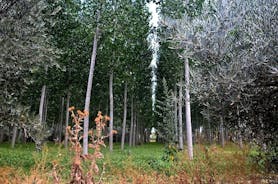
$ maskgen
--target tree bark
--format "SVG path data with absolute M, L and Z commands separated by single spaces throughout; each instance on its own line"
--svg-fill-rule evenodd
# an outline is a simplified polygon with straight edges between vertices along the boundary
M 132 95 L 131 102 L 131 122 L 130 129 L 129 140 L 129 144 L 130 148 L 132 145 L 133 131 L 134 123 L 133 119 L 134 117 L 133 102 L 133 97 Z
M 47 109 L 48 104 L 48 100 L 47 95 L 48 97 L 47 90 L 45 90 L 45 94 L 43 107 L 43 111 L 42 122 L 45 123 L 46 123 L 47 117 L 48 107 Z
M 223 114 L 221 114 L 220 119 L 220 134 L 221 146 L 224 147 L 225 143 L 224 127 L 223 122 Z
M 213 142 L 212 139 L 212 133 L 211 126 L 210 117 L 208 120 L 208 127 L 209 131 L 208 129 L 209 133 L 208 131 L 209 135 L 209 142 L 211 146 Z
M 91 58 L 90 69 L 87 86 L 86 97 L 85 102 L 85 106 L 84 111 L 85 109 L 88 113 L 89 111 L 90 103 L 91 93 L 93 78 L 95 64 L 97 52 L 97 43 L 99 32 L 99 28 L 97 24 L 96 31 L 94 37 L 93 44 L 93 48 Z M 83 137 L 83 154 L 86 155 L 88 154 L 88 138 L 89 120 L 89 116 L 87 116 L 84 118 Z M 98 20 L 99 18 L 99 14 L 97 18 Z
M 134 117 L 133 130 L 132 145 L 133 146 L 135 146 L 136 142 L 137 130 L 136 132 L 137 128 L 137 114 L 135 109 L 134 113 Z
M 184 149 L 183 140 L 183 133 L 182 118 L 182 77 L 180 80 L 179 95 L 178 112 L 179 128 L 179 149 L 183 150 Z
M 109 91 L 110 107 L 110 116 L 109 129 L 110 127 L 109 132 L 109 150 L 112 151 L 113 151 L 113 113 L 114 109 L 113 92 L 113 70 L 110 74 L 109 81 Z
M 18 129 L 16 125 L 13 125 L 13 132 L 12 136 L 11 147 L 14 148 L 16 140 L 17 133 L 17 129 Z
M 177 86 L 175 83 L 174 94 L 174 120 L 175 136 L 175 141 L 178 142 L 178 116 L 177 111 L 178 113 L 177 98 Z
M 64 109 L 64 97 L 62 97 L 60 111 L 60 116 L 59 129 L 59 133 L 58 138 L 59 136 L 59 142 L 62 142 L 62 134 L 63 130 L 62 132 L 63 127 L 62 129 L 63 125 L 63 121 Z
M 126 122 L 127 112 L 127 83 L 125 83 L 124 94 L 124 112 L 123 119 L 122 132 L 121 143 L 121 147 L 122 151 L 124 149 L 125 137 Z
M 0 127 L 0 142 L 1 144 L 4 140 L 4 134 L 5 136 L 4 131 L 4 127 Z
M 18 131 L 17 141 L 16 142 L 20 143 L 22 139 L 23 135 L 22 137 L 22 131 L 24 131 L 20 128 Z
M 241 132 L 239 130 L 238 134 L 239 144 L 240 149 L 243 149 L 243 144 Z M 238 105 L 237 106 L 237 111 L 238 121 L 238 125 L 240 125 L 241 124 L 240 113 Z
M 39 110 L 39 117 L 40 123 L 43 123 L 43 117 L 44 113 L 45 101 L 46 89 L 46 85 L 43 85 L 41 92 L 41 96 Z
M 189 63 L 188 59 L 185 59 L 184 63 L 185 65 L 185 79 L 186 87 L 185 92 L 186 90 L 185 99 L 186 117 L 186 122 L 187 138 L 187 142 L 188 152 L 190 160 L 194 159 L 193 158 L 193 151 L 192 134 L 191 117 L 190 100 L 190 77 L 189 70 L 190 72 Z
M 66 115 L 65 128 L 66 126 L 65 133 L 65 140 L 64 144 L 67 149 L 68 145 L 68 133 L 67 128 L 69 124 L 69 112 L 68 108 L 69 110 L 70 98 L 70 93 L 68 90 L 67 94 L 67 98 L 66 102 L 67 100 L 66 105 Z

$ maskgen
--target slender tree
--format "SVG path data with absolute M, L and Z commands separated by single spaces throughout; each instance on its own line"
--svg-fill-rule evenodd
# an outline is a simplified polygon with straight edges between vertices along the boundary
M 70 93 L 68 90 L 67 94 L 66 105 L 66 114 L 65 127 L 67 128 L 69 124 L 69 109 L 68 111 L 70 104 Z M 68 135 L 69 137 L 68 132 L 69 131 L 65 130 L 65 139 L 64 144 L 67 149 L 68 143 Z
M 64 97 L 61 98 L 60 114 L 60 120 L 59 124 L 58 128 L 59 126 L 58 132 L 58 136 L 59 140 L 58 140 L 61 144 L 62 140 L 63 125 L 64 110 Z
M 110 113 L 109 130 L 109 150 L 112 151 L 113 151 L 113 128 L 114 112 L 114 105 L 113 88 L 113 72 L 112 70 L 109 76 L 109 93 L 110 109 Z
M 129 146 L 131 147 L 132 146 L 133 138 L 134 130 L 133 132 L 134 126 L 134 108 L 133 99 L 133 95 L 131 98 L 131 111 L 130 109 L 131 115 L 131 121 L 130 125 L 129 138 Z
M 184 62 L 185 68 L 185 88 L 186 86 L 185 93 L 185 99 L 186 117 L 186 122 L 187 140 L 187 146 L 189 157 L 192 161 L 193 157 L 193 152 L 192 135 L 191 117 L 190 102 L 190 93 L 189 95 L 190 89 L 190 85 L 189 64 L 189 60 L 186 58 Z
M 183 130 L 182 115 L 182 103 L 183 105 L 182 101 L 183 97 L 182 92 L 182 77 L 181 77 L 179 85 L 179 90 L 178 111 L 179 127 L 179 149 L 183 150 L 184 149 L 183 140 Z
M 45 103 L 46 88 L 46 85 L 43 85 L 41 92 L 40 104 L 39 109 L 39 114 L 40 122 L 43 123 L 43 118 Z
M 121 147 L 122 151 L 124 149 L 125 137 L 126 124 L 127 112 L 127 83 L 125 83 L 124 92 L 124 112 L 123 119 L 122 132 L 121 143 Z
M 174 103 L 173 101 L 174 105 L 174 119 L 175 135 L 175 141 L 178 141 L 178 133 L 179 135 L 178 128 L 178 107 L 177 103 L 178 105 L 177 90 L 177 86 L 175 83 L 174 92 L 174 101 L 173 99 Z
M 97 25 L 93 41 L 93 48 L 91 58 L 90 70 L 89 73 L 87 87 L 85 103 L 85 111 L 89 112 L 90 103 L 92 86 L 93 80 L 94 71 L 96 59 L 97 51 L 97 45 L 99 33 L 99 29 L 98 25 Z M 84 127 L 83 132 L 84 130 L 83 141 L 83 154 L 86 155 L 88 154 L 88 138 L 89 120 L 89 116 L 86 116 L 84 119 Z M 99 14 L 96 16 L 98 16 L 97 19 L 99 19 Z

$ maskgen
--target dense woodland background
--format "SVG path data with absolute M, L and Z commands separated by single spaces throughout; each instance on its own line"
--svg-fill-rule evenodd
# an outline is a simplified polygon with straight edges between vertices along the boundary
M 65 128 L 71 123 L 67 109 L 71 106 L 83 110 L 88 84 L 89 73 L 94 67 L 89 113 L 89 129 L 93 126 L 92 122 L 99 110 L 110 116 L 111 120 L 108 128 L 117 130 L 118 134 L 110 137 L 110 150 L 113 151 L 113 142 L 122 142 L 122 150 L 125 143 L 132 146 L 148 142 L 151 127 L 158 129 L 158 141 L 165 143 L 179 143 L 178 148 L 183 149 L 183 141 L 187 142 L 185 120 L 185 89 L 190 90 L 191 118 L 193 137 L 193 144 L 219 142 L 223 147 L 226 141 L 234 141 L 240 145 L 245 144 L 257 145 L 262 151 L 257 160 L 264 158 L 268 169 L 277 171 L 278 135 L 278 74 L 277 51 L 277 1 L 273 0 L 230 0 L 232 1 L 220 0 L 157 1 L 160 5 L 161 15 L 159 31 L 160 40 L 159 61 L 156 72 L 157 76 L 156 105 L 152 109 L 151 74 L 150 62 L 152 58 L 152 51 L 149 47 L 147 37 L 151 31 L 148 24 L 150 15 L 145 7 L 146 2 L 141 0 L 120 0 L 116 1 L 96 0 L 88 0 L 83 3 L 77 0 L 1 0 L 0 6 L 0 142 L 10 141 L 13 147 L 16 142 L 35 141 L 38 150 L 45 140 L 63 142 L 67 146 Z M 185 81 L 185 66 L 188 61 L 190 69 L 190 81 Z M 95 65 L 90 66 L 94 59 L 93 48 L 95 48 Z

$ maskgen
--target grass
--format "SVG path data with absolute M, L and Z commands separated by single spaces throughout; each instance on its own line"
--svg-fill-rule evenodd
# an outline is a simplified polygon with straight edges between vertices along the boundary
M 119 144 L 114 144 L 114 150 L 111 154 L 108 149 L 103 149 L 104 159 L 97 164 L 104 165 L 105 172 L 103 176 L 103 183 L 218 183 L 244 183 L 252 181 L 260 181 L 261 176 L 256 166 L 249 159 L 249 155 L 252 150 L 248 148 L 241 150 L 234 144 L 229 144 L 223 149 L 216 145 L 209 146 L 199 145 L 194 145 L 194 161 L 188 159 L 186 150 L 178 153 L 178 161 L 166 161 L 162 159 L 165 154 L 164 144 L 151 143 L 135 147 L 129 148 L 128 146 L 122 151 Z M 53 162 L 57 163 L 58 167 L 57 171 L 64 184 L 69 180 L 71 160 L 71 152 L 60 145 L 55 145 L 49 142 L 41 153 L 35 152 L 35 148 L 33 144 L 17 144 L 13 150 L 8 144 L 0 144 L 0 183 L 5 183 L 3 178 L 7 178 L 12 183 L 29 183 L 35 179 L 39 180 L 34 183 L 52 183 L 52 172 Z

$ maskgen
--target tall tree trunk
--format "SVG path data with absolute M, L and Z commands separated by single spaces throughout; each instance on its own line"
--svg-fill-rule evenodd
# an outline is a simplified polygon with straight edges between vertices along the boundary
M 239 130 L 238 134 L 239 144 L 240 149 L 243 149 L 243 144 L 241 132 Z M 241 125 L 240 113 L 238 105 L 237 106 L 237 111 L 238 121 L 238 125 Z
M 220 134 L 221 146 L 224 147 L 225 143 L 224 127 L 223 122 L 223 112 L 220 117 Z
M 70 100 L 70 93 L 68 90 L 67 94 L 66 107 L 66 115 L 65 128 L 66 126 L 65 133 L 65 140 L 64 144 L 67 149 L 68 146 L 68 133 L 67 128 L 69 124 L 69 112 L 68 108 L 69 110 Z
M 23 130 L 20 128 L 18 131 L 17 141 L 16 142 L 20 143 L 22 139 L 23 135 L 22 137 L 23 134 L 22 133 Z
M 135 109 L 134 113 L 134 117 L 133 130 L 132 145 L 133 146 L 135 146 L 136 142 L 136 138 L 137 134 L 136 129 L 137 131 L 137 114 Z
M 127 112 L 127 83 L 125 83 L 124 94 L 124 112 L 123 119 L 122 132 L 121 143 L 121 147 L 122 151 L 124 149 L 125 137 L 126 122 Z
M 7 134 L 8 142 L 12 141 L 11 140 L 10 131 L 11 131 L 11 127 L 9 125 L 7 128 Z
M 184 149 L 183 140 L 183 133 L 182 118 L 182 103 L 183 105 L 182 100 L 182 76 L 180 80 L 179 94 L 179 98 L 178 102 L 179 100 L 178 107 L 178 112 L 179 128 L 179 149 L 183 150 Z
M 45 101 L 46 89 L 46 85 L 43 85 L 41 92 L 41 96 L 39 110 L 39 117 L 40 123 L 43 123 L 43 117 L 44 113 Z
M 13 131 L 12 136 L 11 147 L 14 148 L 16 140 L 17 133 L 17 129 L 18 129 L 16 125 L 13 125 Z
M 48 97 L 47 99 L 48 93 L 47 95 L 47 90 L 45 90 L 45 94 L 43 107 L 43 111 L 42 122 L 45 123 L 46 123 L 47 117 L 48 107 L 47 109 L 48 101 Z
M 184 62 L 185 68 L 185 76 L 186 90 L 185 99 L 186 117 L 186 121 L 187 139 L 187 144 L 189 157 L 192 161 L 193 157 L 193 151 L 192 134 L 191 117 L 190 100 L 190 93 L 189 95 L 190 89 L 190 75 L 189 70 L 190 72 L 189 64 L 189 60 L 187 59 L 186 58 Z
M 136 133 L 135 144 L 136 146 L 139 142 L 140 134 L 140 130 L 139 132 L 140 128 L 139 130 L 140 127 L 139 118 L 137 114 L 136 121 Z
M 109 150 L 112 151 L 113 151 L 113 113 L 114 109 L 113 92 L 113 70 L 110 74 L 109 81 L 109 91 L 110 107 L 110 116 L 109 129 L 110 127 L 109 132 Z
M 174 120 L 175 136 L 175 141 L 178 142 L 178 113 L 177 115 L 178 111 L 177 100 L 178 99 L 177 96 L 177 86 L 175 83 L 174 94 Z
M 95 64 L 97 51 L 97 41 L 99 33 L 99 28 L 97 24 L 96 31 L 94 37 L 93 44 L 93 48 L 91 58 L 90 69 L 87 86 L 86 97 L 85 102 L 85 106 L 84 111 L 85 109 L 88 113 L 89 111 L 90 103 L 91 93 L 93 78 Z M 87 116 L 84 118 L 83 137 L 83 154 L 86 155 L 88 154 L 88 138 L 89 120 L 89 116 Z M 97 20 L 99 19 L 99 15 L 97 15 Z
M 129 144 L 130 148 L 132 145 L 133 131 L 134 123 L 133 118 L 134 120 L 134 116 L 133 101 L 133 95 L 131 98 L 131 122 L 130 129 L 129 140 Z
M 63 127 L 63 123 L 64 109 L 64 97 L 62 97 L 60 111 L 60 116 L 59 129 L 59 133 L 58 138 L 59 136 L 59 142 L 62 142 L 62 134 L 63 130 L 62 132 Z
M 209 142 L 211 146 L 213 142 L 212 139 L 212 133 L 211 126 L 210 117 L 208 120 L 208 127 L 209 131 L 208 129 L 209 133 L 208 131 L 209 135 Z
M 4 127 L 1 127 L 0 130 L 0 142 L 1 144 L 4 140 L 4 134 L 5 136 L 4 131 Z

